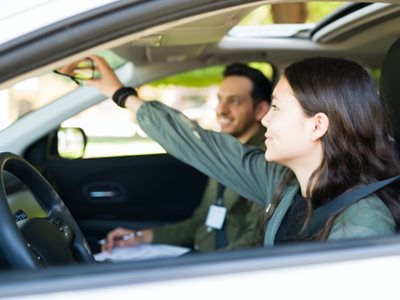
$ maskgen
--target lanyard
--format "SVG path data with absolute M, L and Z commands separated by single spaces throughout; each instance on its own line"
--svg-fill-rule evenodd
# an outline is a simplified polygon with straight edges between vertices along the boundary
M 215 231 L 216 236 L 215 243 L 216 249 L 225 248 L 228 243 L 226 229 L 226 222 L 224 222 L 224 225 L 219 229 Z M 220 183 L 218 183 L 217 194 L 217 196 L 215 204 L 218 206 L 224 206 L 224 202 L 223 193 L 225 189 L 225 186 Z

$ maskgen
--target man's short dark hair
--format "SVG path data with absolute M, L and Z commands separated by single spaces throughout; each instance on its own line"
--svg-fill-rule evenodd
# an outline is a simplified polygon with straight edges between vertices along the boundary
M 228 65 L 225 69 L 223 73 L 224 78 L 231 76 L 242 76 L 247 78 L 251 81 L 253 85 L 253 89 L 251 95 L 255 105 L 262 101 L 266 101 L 270 104 L 271 103 L 272 85 L 266 76 L 259 70 L 248 66 L 248 65 L 241 63 L 235 63 Z

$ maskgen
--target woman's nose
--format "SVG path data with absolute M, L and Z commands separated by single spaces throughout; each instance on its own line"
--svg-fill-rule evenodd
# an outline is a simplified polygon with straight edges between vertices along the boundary
M 261 124 L 266 128 L 268 128 L 270 119 L 270 112 L 267 112 L 263 117 L 261 120 Z

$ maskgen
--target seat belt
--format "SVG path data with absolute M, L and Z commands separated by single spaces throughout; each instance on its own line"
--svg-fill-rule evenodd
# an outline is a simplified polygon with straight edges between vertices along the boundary
M 349 191 L 343 193 L 326 204 L 318 208 L 314 211 L 311 223 L 308 232 L 308 236 L 311 236 L 315 234 L 323 228 L 328 219 L 343 209 L 354 203 L 359 200 L 400 179 L 400 175 L 383 180 L 371 183 L 371 184 L 360 187 L 355 188 Z
M 228 245 L 226 230 L 226 222 L 224 222 L 222 227 L 220 229 L 216 229 L 215 231 L 216 235 L 215 246 L 216 244 L 216 249 L 220 249 L 226 247 L 227 243 Z M 218 183 L 217 192 L 217 196 L 215 204 L 222 207 L 224 206 L 224 202 L 223 193 L 225 189 L 224 185 L 220 183 Z

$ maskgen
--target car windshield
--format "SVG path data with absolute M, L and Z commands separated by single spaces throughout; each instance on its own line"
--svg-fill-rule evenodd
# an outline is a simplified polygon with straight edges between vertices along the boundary
M 237 37 L 246 37 L 279 36 L 290 36 L 303 29 L 312 29 L 316 24 L 344 6 L 352 4 L 340 2 L 324 2 L 322 6 L 320 2 L 310 2 L 305 7 L 305 3 L 295 3 L 275 5 L 266 5 L 258 8 L 243 18 L 241 22 L 228 33 L 228 36 Z M 14 85 L 7 89 L 0 91 L 1 116 L 0 121 L 0 131 L 6 128 L 22 117 L 34 110 L 38 109 L 67 94 L 78 88 L 78 85 L 66 77 L 58 76 L 52 72 L 27 79 Z M 119 67 L 127 62 L 112 51 L 104 51 L 100 54 L 106 57 L 114 69 Z M 0 14 L 1 22 L 5 22 L 25 13 L 12 5 Z M 31 8 L 35 10 L 41 10 L 43 1 L 38 0 L 31 3 Z M 111 1 L 98 1 L 98 6 Z M 62 5 L 61 1 L 53 1 L 55 5 Z M 254 26 L 263 27 L 256 30 L 252 29 Z M 271 23 L 275 28 L 270 30 Z M 285 23 L 285 25 L 275 25 Z M 295 27 L 290 27 L 291 23 Z M 91 8 L 83 8 L 88 10 Z

